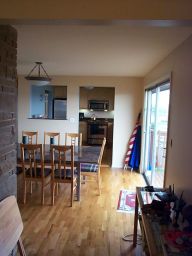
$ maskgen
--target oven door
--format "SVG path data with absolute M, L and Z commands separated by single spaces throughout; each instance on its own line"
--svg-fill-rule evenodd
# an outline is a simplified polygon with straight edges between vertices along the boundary
M 107 130 L 108 126 L 107 124 L 93 123 L 88 123 L 88 144 L 93 144 L 97 145 L 102 144 L 102 142 L 104 137 L 107 138 Z

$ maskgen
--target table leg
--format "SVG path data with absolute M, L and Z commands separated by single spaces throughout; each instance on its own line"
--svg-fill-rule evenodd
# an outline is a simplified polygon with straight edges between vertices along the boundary
M 80 201 L 80 193 L 81 187 L 80 189 L 81 185 L 81 176 L 80 163 L 78 163 L 77 170 L 77 201 Z
M 137 234 L 138 220 L 138 199 L 136 194 L 135 209 L 134 224 L 133 239 L 133 246 L 136 247 L 137 243 Z

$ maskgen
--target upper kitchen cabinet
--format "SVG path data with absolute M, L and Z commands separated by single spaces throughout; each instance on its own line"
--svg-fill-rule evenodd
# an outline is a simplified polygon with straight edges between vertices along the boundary
M 67 86 L 55 86 L 53 87 L 54 89 L 54 98 L 65 98 L 66 100 L 67 96 Z
M 109 101 L 109 111 L 114 110 L 114 102 L 115 88 L 107 87 L 81 87 L 80 90 L 80 109 L 88 109 L 88 101 L 91 100 L 104 100 Z
M 87 109 L 88 107 L 88 93 L 91 91 L 83 87 L 80 87 L 80 109 Z

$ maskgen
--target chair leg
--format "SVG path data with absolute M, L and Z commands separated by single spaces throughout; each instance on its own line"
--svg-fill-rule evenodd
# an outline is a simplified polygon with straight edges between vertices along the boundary
M 100 180 L 100 176 L 101 175 L 97 174 L 97 180 L 99 193 L 99 197 L 101 195 L 101 191 Z
M 21 256 L 26 256 L 25 250 L 21 239 L 20 237 L 17 243 L 19 252 Z
M 30 182 L 30 194 L 32 194 L 32 188 L 33 184 L 31 180 Z
M 85 184 L 86 178 L 85 176 L 80 176 L 82 177 L 81 182 L 81 184 Z
M 54 205 L 54 199 L 55 189 L 55 185 L 56 185 L 53 181 L 52 183 L 52 205 Z
M 56 195 L 58 195 L 59 191 L 59 183 L 56 183 Z
M 23 194 L 24 192 L 23 197 L 23 202 L 25 205 L 26 201 L 26 191 L 27 187 L 26 180 L 24 180 L 24 189 Z
M 43 206 L 44 204 L 44 183 L 42 181 L 41 194 L 41 202 Z
M 74 189 L 73 184 L 71 184 L 71 208 L 73 205 L 73 195 Z

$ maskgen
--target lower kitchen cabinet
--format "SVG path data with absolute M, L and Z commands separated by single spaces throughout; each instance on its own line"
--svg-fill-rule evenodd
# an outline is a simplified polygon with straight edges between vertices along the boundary
M 83 145 L 86 145 L 87 143 L 87 121 L 80 121 L 79 124 L 79 132 L 82 133 L 82 141 Z
M 108 122 L 108 126 L 107 137 L 107 144 L 108 146 L 112 146 L 113 142 L 113 123 L 112 122 Z

